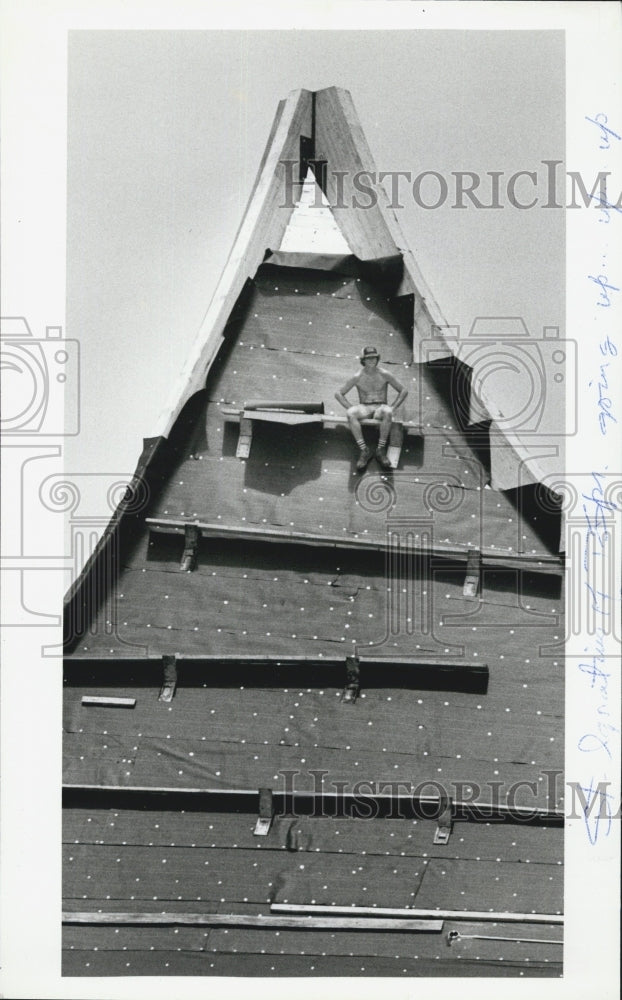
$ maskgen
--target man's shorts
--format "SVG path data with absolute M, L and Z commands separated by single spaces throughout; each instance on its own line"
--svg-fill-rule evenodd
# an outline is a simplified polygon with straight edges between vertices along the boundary
M 357 416 L 361 419 L 372 419 L 381 420 L 383 416 L 383 411 L 389 410 L 392 414 L 392 408 L 384 403 L 375 403 L 371 404 L 356 404 Z

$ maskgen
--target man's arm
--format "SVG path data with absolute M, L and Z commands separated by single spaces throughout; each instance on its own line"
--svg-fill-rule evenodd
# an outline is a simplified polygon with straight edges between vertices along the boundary
M 395 389 L 398 394 L 396 398 L 391 405 L 392 405 L 393 409 L 397 409 L 403 402 L 408 395 L 408 391 L 393 375 L 386 371 L 387 382 Z
M 346 398 L 347 393 L 355 386 L 358 376 L 355 376 L 347 381 L 342 388 L 335 393 L 335 397 L 340 404 L 346 409 L 349 409 L 350 404 Z

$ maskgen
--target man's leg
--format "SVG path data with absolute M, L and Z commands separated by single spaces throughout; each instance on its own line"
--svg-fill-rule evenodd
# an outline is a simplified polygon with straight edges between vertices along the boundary
M 348 423 L 352 434 L 360 450 L 360 455 L 357 463 L 357 467 L 360 471 L 367 466 L 372 453 L 366 446 L 361 425 L 360 420 L 368 416 L 369 407 L 359 404 L 350 407 L 347 412 Z
M 382 467 L 386 469 L 393 468 L 386 454 L 386 447 L 392 424 L 392 409 L 389 405 L 383 404 L 377 408 L 374 414 L 374 418 L 380 420 L 380 426 L 378 446 L 376 453 L 377 460 Z
M 365 443 L 360 420 L 366 416 L 366 408 L 361 405 L 354 405 L 348 408 L 347 413 L 348 424 L 352 434 L 356 442 L 361 449 L 365 448 Z
M 378 447 L 385 450 L 388 439 L 392 423 L 392 414 L 393 412 L 391 407 L 383 404 L 376 411 L 374 415 L 380 422 L 380 427 Z

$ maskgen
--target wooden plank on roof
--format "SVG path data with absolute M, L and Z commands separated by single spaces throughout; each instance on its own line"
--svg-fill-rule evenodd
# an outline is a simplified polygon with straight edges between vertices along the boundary
M 375 907 L 359 906 L 355 907 L 329 906 L 318 904 L 298 904 L 273 902 L 270 909 L 276 913 L 338 913 L 353 912 L 369 916 L 377 915 L 387 917 L 409 919 L 415 914 L 422 919 L 433 915 L 445 920 L 460 921 L 482 921 L 500 923 L 540 924 L 563 925 L 564 921 L 563 913 L 523 913 L 506 910 L 502 911 L 486 910 L 464 910 L 440 908 L 428 909 L 416 906 L 406 908 L 388 907 Z
M 419 958 L 436 958 L 441 941 L 450 945 L 454 959 L 467 958 L 475 940 L 480 961 L 485 958 L 509 961 L 528 957 L 530 961 L 561 956 L 554 950 L 563 944 L 563 928 L 558 925 L 485 923 L 462 921 L 444 923 L 442 939 L 433 929 L 417 933 L 416 943 L 406 935 L 388 930 L 347 930 L 340 926 L 338 934 L 316 928 L 307 930 L 303 927 L 284 929 L 277 934 L 261 926 L 216 928 L 206 933 L 201 927 L 166 925 L 65 924 L 63 928 L 63 947 L 85 950 L 90 946 L 100 951 L 139 951 L 146 947 L 159 952 L 173 947 L 184 951 L 207 950 L 220 953 L 233 952 L 263 954 L 381 956 L 388 957 L 411 956 L 414 942 Z M 264 912 L 247 904 L 235 908 L 241 913 L 251 916 Z M 101 912 L 114 915 L 118 910 L 102 909 L 100 899 L 94 903 Z
M 326 182 L 326 194 L 336 221 L 353 253 L 363 261 L 393 256 L 398 250 L 378 203 L 369 205 L 370 198 L 365 198 L 355 185 L 364 171 L 375 178 L 376 167 L 356 113 L 349 92 L 337 87 L 331 87 L 316 92 L 316 109 L 315 133 L 316 139 L 316 158 L 327 161 Z M 338 172 L 343 185 L 342 192 L 338 187 Z M 357 203 L 366 207 L 356 208 Z M 377 187 L 373 180 L 370 186 Z
M 282 928 L 302 930 L 336 930 L 341 931 L 360 930 L 439 933 L 443 928 L 443 920 L 436 918 L 412 919 L 373 918 L 345 914 L 337 916 L 289 915 L 226 913 L 189 913 L 163 912 L 159 913 L 135 911 L 131 912 L 66 911 L 62 915 L 62 924 L 101 925 L 139 925 L 156 926 L 163 925 L 196 926 L 223 926 L 265 928 Z
M 411 252 L 406 243 L 388 196 L 380 182 L 376 183 L 378 172 L 349 92 L 332 86 L 316 93 L 316 147 L 318 156 L 328 161 L 326 174 L 327 194 L 336 220 L 354 253 L 362 259 L 388 256 L 397 249 L 403 253 L 404 275 L 398 294 L 402 295 L 413 294 L 415 303 L 415 326 L 414 361 L 428 360 L 420 346 L 434 337 L 445 357 L 453 353 L 441 334 L 448 325 Z M 363 172 L 368 172 L 364 184 L 374 189 L 374 205 L 360 209 L 352 208 L 353 202 L 368 206 L 371 197 L 362 195 L 355 185 L 354 176 Z M 337 171 L 345 171 L 344 179 L 332 174 Z
M 172 517 L 145 518 L 146 525 L 153 531 L 171 534 L 184 534 L 187 524 L 195 525 L 204 537 L 229 538 L 238 540 L 309 545 L 330 548 L 393 551 L 396 544 L 381 538 L 373 539 L 362 537 L 357 534 L 335 535 L 295 531 L 274 527 L 237 527 L 198 520 L 189 521 Z M 560 557 L 547 553 L 525 553 L 510 555 L 491 547 L 485 547 L 480 552 L 489 564 L 512 565 L 524 565 L 533 571 L 561 573 L 563 569 Z M 427 546 L 422 550 L 432 556 L 436 555 L 467 560 L 470 551 L 468 546 L 457 546 L 434 540 L 432 548 Z
M 92 696 L 84 695 L 82 698 L 82 705 L 86 706 L 109 707 L 117 707 L 134 708 L 136 704 L 136 698 L 105 696 Z
M 427 783 L 434 760 L 424 754 L 401 755 L 395 765 L 389 755 L 364 753 L 348 754 L 344 763 L 344 752 L 312 747 L 301 749 L 282 745 L 267 747 L 256 744 L 246 746 L 247 756 L 236 753 L 234 744 L 223 744 L 190 758 L 186 745 L 163 740 L 149 742 L 142 746 L 138 758 L 129 774 L 125 763 L 111 763 L 104 767 L 92 761 L 71 759 L 65 768 L 63 789 L 75 792 L 121 792 L 129 796 L 145 792 L 167 796 L 186 795 L 247 796 L 259 787 L 272 783 L 274 793 L 280 796 L 291 795 L 291 787 L 282 775 L 296 774 L 294 794 L 304 800 L 312 801 L 329 812 L 344 803 L 344 795 L 356 801 L 358 815 L 375 816 L 383 800 L 394 801 L 389 789 L 398 785 L 415 790 L 418 782 Z M 526 765 L 504 764 L 502 768 L 466 758 L 451 768 L 443 783 L 444 789 L 457 785 L 466 789 L 455 808 L 461 812 L 495 820 L 562 822 L 564 814 L 559 798 L 551 802 L 547 787 L 540 788 L 533 778 L 534 770 Z M 425 800 L 431 812 L 439 798 Z M 405 810 L 413 807 L 412 797 L 405 797 Z M 330 774 L 323 787 L 317 774 Z M 503 785 L 503 791 L 490 788 L 495 780 Z M 515 803 L 513 793 L 517 789 L 521 799 Z M 374 778 L 362 779 L 360 774 L 372 774 Z M 376 792 L 375 788 L 387 789 L 384 793 Z M 174 753 L 183 755 L 181 760 L 175 758 Z M 529 796 L 524 788 L 532 788 Z

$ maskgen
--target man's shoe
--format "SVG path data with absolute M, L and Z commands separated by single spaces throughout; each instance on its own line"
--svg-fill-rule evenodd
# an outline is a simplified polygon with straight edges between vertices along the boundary
M 362 471 L 366 468 L 372 456 L 371 450 L 366 447 L 363 449 L 361 449 L 360 455 L 356 465 L 357 470 Z
M 383 469 L 388 470 L 393 469 L 393 466 L 388 458 L 385 447 L 378 447 L 375 454 L 376 459 L 378 463 Z

